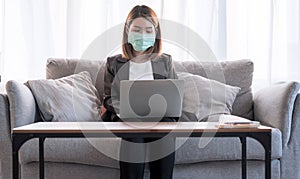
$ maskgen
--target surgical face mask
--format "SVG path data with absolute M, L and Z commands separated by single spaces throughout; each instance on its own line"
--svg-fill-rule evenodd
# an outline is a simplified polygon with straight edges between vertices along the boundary
M 155 34 L 143 34 L 135 32 L 129 32 L 128 37 L 128 43 L 129 43 L 133 46 L 134 50 L 139 51 L 139 52 L 144 51 L 150 47 L 154 45 L 155 41 Z

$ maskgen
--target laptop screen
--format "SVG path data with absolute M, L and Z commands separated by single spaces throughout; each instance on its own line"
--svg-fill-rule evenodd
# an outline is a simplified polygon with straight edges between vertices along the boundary
M 122 80 L 120 83 L 120 119 L 137 118 L 151 118 L 174 117 L 180 117 L 182 110 L 183 93 L 184 85 L 184 80 L 172 79 L 168 79 L 164 80 L 140 80 L 136 81 L 128 80 Z

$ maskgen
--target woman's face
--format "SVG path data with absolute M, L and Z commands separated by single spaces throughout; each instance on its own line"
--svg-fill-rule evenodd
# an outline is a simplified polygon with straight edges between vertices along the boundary
M 129 32 L 134 32 L 142 34 L 155 34 L 155 30 L 154 26 L 151 22 L 146 19 L 142 17 L 140 17 L 135 19 L 134 19 L 131 24 L 129 28 Z
M 133 20 L 129 28 L 128 33 L 128 44 L 129 42 L 132 46 L 133 47 L 135 56 L 142 54 L 144 52 L 155 44 L 155 37 L 156 35 L 154 26 L 151 22 L 146 19 L 142 17 L 141 17 Z

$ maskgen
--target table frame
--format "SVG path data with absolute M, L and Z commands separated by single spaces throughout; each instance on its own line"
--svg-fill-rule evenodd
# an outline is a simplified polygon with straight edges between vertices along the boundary
M 204 133 L 208 136 L 221 137 L 237 137 L 240 139 L 242 147 L 242 161 L 241 159 L 242 168 L 241 166 L 242 179 L 247 179 L 247 139 L 248 137 L 256 139 L 264 147 L 265 151 L 265 179 L 271 179 L 271 139 L 272 141 L 271 129 L 266 132 L 253 132 L 245 130 L 246 131 L 238 131 L 232 130 L 232 132 L 224 132 L 220 131 L 212 132 L 211 131 L 205 132 L 194 131 L 188 132 L 172 132 L 170 137 L 201 137 Z M 88 136 L 83 132 L 81 133 L 52 133 L 43 133 L 45 132 L 37 133 L 15 133 L 13 129 L 12 138 L 12 146 L 13 168 L 13 179 L 19 179 L 20 175 L 19 168 L 19 151 L 22 145 L 27 141 L 33 138 L 39 138 L 39 167 L 40 179 L 44 179 L 44 172 L 45 174 L 44 165 L 44 142 L 46 138 L 76 138 L 95 137 L 100 138 L 108 137 L 112 137 L 112 133 L 89 133 Z M 134 132 L 120 132 L 114 133 L 116 137 L 142 137 L 146 138 L 149 137 L 153 138 L 158 137 L 163 137 L 170 132 L 153 132 L 149 131 L 144 133 Z

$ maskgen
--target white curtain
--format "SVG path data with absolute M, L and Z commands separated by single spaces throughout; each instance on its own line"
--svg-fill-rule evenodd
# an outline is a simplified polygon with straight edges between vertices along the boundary
M 254 89 L 258 89 L 267 85 L 278 82 L 295 80 L 296 81 L 300 81 L 300 42 L 300 2 L 297 0 L 290 0 L 286 1 L 278 0 L 232 0 L 227 2 L 227 59 L 231 59 L 248 58 L 254 61 Z
M 277 81 L 300 80 L 300 62 L 299 58 L 300 54 L 300 28 L 300 5 L 298 0 L 283 1 L 279 0 L 200 0 L 151 0 L 134 0 L 128 1 L 116 0 L 3 0 L 4 4 L 3 41 L 0 72 L 2 77 L 1 89 L 7 80 L 16 80 L 24 82 L 29 79 L 45 78 L 45 67 L 47 58 L 51 57 L 70 58 L 79 58 L 92 41 L 105 31 L 117 25 L 124 23 L 128 13 L 133 6 L 144 4 L 150 6 L 157 14 L 160 19 L 175 22 L 183 25 L 204 39 L 219 61 L 243 59 L 247 58 L 254 61 L 255 69 L 253 86 L 257 89 Z M 175 60 L 193 60 L 194 56 L 189 53 L 188 48 L 165 41 L 163 46 L 164 52 L 171 54 Z M 121 52 L 120 48 L 116 48 L 110 55 Z M 178 36 L 187 35 L 188 31 L 178 34 Z M 186 46 L 193 46 L 198 45 L 193 43 Z
M 66 58 L 80 58 L 86 47 L 99 35 L 106 30 L 120 23 L 124 23 L 127 15 L 131 8 L 137 4 L 148 4 L 141 1 L 101 0 L 91 0 L 87 1 L 81 0 L 2 0 L 4 3 L 4 46 L 1 51 L 3 52 L 1 62 L 2 88 L 6 81 L 12 79 L 20 81 L 24 81 L 31 79 L 45 78 L 45 67 L 47 58 L 51 57 Z M 160 0 L 151 2 L 151 4 L 158 13 L 160 12 Z

